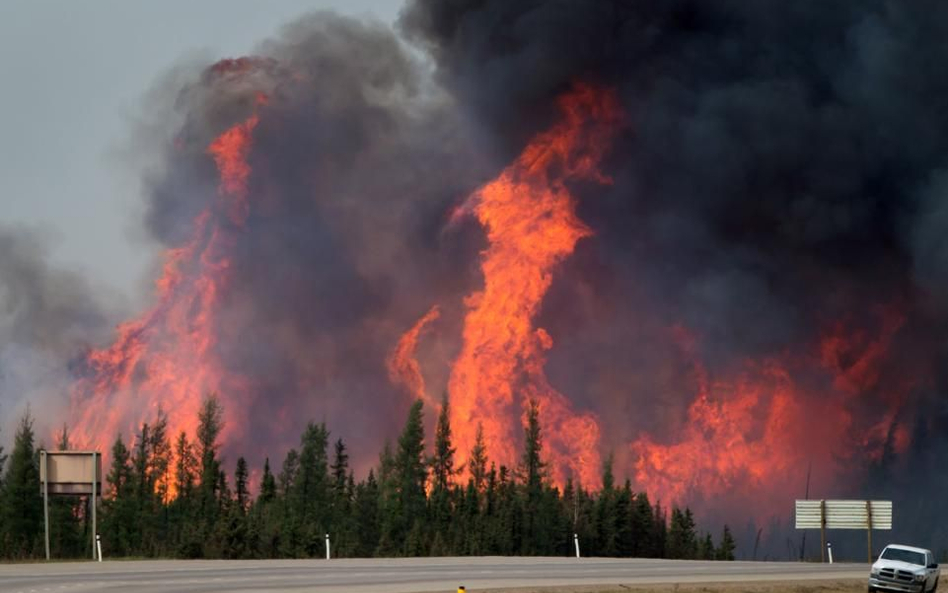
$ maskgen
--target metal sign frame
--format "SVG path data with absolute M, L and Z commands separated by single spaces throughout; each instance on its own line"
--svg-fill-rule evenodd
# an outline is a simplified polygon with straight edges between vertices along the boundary
M 868 562 L 872 563 L 872 529 L 892 530 L 893 508 L 892 501 L 852 500 L 796 500 L 795 507 L 795 529 L 811 529 L 819 528 L 821 532 L 821 560 L 825 562 L 826 544 L 825 529 L 865 529 L 867 533 Z
M 40 450 L 40 487 L 43 495 L 44 507 L 45 559 L 50 560 L 49 523 L 48 499 L 50 495 L 90 495 L 90 501 L 92 524 L 92 558 L 96 560 L 97 508 L 97 497 L 101 496 L 101 454 L 96 451 L 52 451 Z

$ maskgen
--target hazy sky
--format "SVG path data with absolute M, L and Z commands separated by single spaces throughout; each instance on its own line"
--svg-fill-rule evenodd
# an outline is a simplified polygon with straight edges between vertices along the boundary
M 53 259 L 129 296 L 142 289 L 154 247 L 142 239 L 137 220 L 141 202 L 137 177 L 125 167 L 119 154 L 132 128 L 129 120 L 140 110 L 141 97 L 162 73 L 185 56 L 205 53 L 209 59 L 245 55 L 283 24 L 310 11 L 328 8 L 351 14 L 371 14 L 387 22 L 394 19 L 402 0 L 282 0 L 273 3 L 256 0 L 222 0 L 139 2 L 123 0 L 43 1 L 0 1 L 0 224 L 36 226 L 48 234 Z

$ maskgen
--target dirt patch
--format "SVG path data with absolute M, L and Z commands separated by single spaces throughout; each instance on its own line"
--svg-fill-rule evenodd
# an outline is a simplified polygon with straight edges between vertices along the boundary
M 632 591 L 639 593 L 865 593 L 867 589 L 866 579 L 833 581 L 803 581 L 779 583 L 762 581 L 755 582 L 701 584 L 643 584 L 570 587 L 538 587 L 503 589 L 471 589 L 470 593 L 620 593 Z M 936 593 L 948 593 L 948 582 L 941 582 Z

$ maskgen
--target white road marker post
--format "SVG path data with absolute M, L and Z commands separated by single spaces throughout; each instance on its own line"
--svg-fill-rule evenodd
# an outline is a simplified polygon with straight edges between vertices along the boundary
M 98 562 L 102 562 L 102 557 L 101 536 L 98 534 L 96 534 L 96 540 L 98 556 Z
M 326 533 L 325 536 L 325 542 L 326 560 L 330 560 L 330 537 L 328 533 Z
M 833 564 L 833 555 L 832 550 L 831 543 L 827 542 L 827 548 L 829 564 Z
M 579 545 L 578 534 L 574 532 L 574 539 L 575 555 L 577 559 L 580 558 L 580 549 Z

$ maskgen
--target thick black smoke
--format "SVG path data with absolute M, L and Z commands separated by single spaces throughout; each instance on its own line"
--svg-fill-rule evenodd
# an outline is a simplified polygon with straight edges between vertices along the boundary
M 948 448 L 948 403 L 944 370 L 948 331 L 948 207 L 946 203 L 948 152 L 948 85 L 940 71 L 948 56 L 948 6 L 941 2 L 706 2 L 439 0 L 413 0 L 400 18 L 404 32 L 437 60 L 437 76 L 469 116 L 488 130 L 487 138 L 502 154 L 511 155 L 548 119 L 551 100 L 573 81 L 587 79 L 619 90 L 629 126 L 606 169 L 615 179 L 610 189 L 583 197 L 579 216 L 595 230 L 596 238 L 582 244 L 548 299 L 543 324 L 558 341 L 550 366 L 555 385 L 590 402 L 624 400 L 608 434 L 621 434 L 618 429 L 672 430 L 683 407 L 665 397 L 658 402 L 630 367 L 646 372 L 662 365 L 646 328 L 681 323 L 702 337 L 703 357 L 713 369 L 778 354 L 815 338 L 835 321 L 873 333 L 875 306 L 895 306 L 907 319 L 893 340 L 881 375 L 917 381 L 897 421 L 911 427 L 912 450 L 875 460 L 864 484 L 815 484 L 819 496 L 860 495 L 895 498 L 898 535 L 937 547 L 948 547 L 948 532 L 935 526 L 933 503 L 948 485 L 943 467 Z M 863 393 L 852 411 L 858 415 L 879 414 L 884 393 Z M 777 536 L 768 553 L 785 555 L 783 536 Z M 788 493 L 787 508 L 803 491 L 805 468 L 801 468 L 800 492 Z

